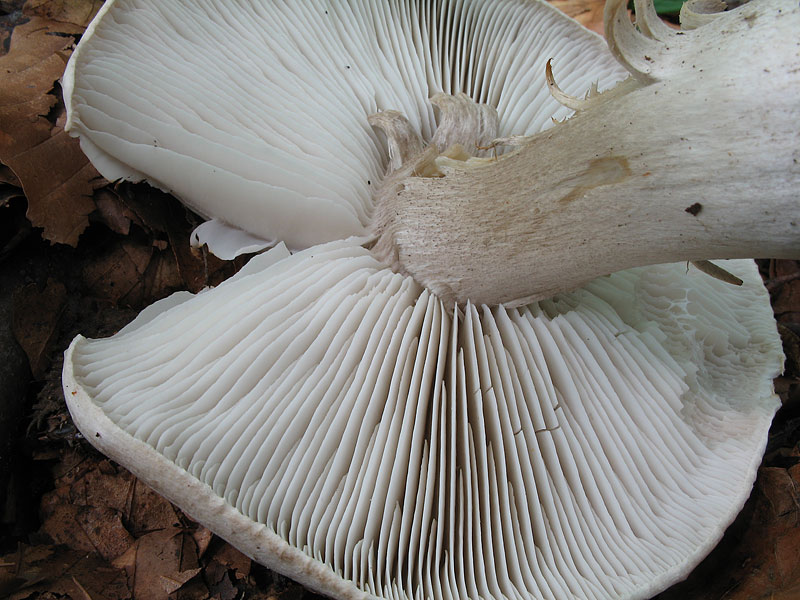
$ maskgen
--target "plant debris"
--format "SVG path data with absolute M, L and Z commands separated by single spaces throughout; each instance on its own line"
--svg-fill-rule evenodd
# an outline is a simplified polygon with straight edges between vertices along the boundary
M 35 379 L 40 379 L 50 364 L 50 354 L 57 337 L 59 321 L 62 313 L 67 292 L 64 284 L 49 278 L 44 288 L 41 292 L 35 284 L 30 284 L 15 291 L 13 299 L 13 329 L 16 340 L 27 354 L 31 370 Z
M 35 227 L 43 227 L 43 237 L 50 241 L 76 246 L 80 235 L 88 225 L 88 215 L 96 208 L 92 199 L 92 191 L 105 183 L 80 150 L 78 142 L 64 133 L 64 109 L 57 94 L 53 93 L 63 72 L 76 37 L 84 29 L 74 24 L 51 21 L 35 16 L 13 29 L 8 53 L 0 57 L 0 70 L 4 82 L 0 89 L 0 160 L 12 173 L 23 189 L 28 203 L 27 217 Z

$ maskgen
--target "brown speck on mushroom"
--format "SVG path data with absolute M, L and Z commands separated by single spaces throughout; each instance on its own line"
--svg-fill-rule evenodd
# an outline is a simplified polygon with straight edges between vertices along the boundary
M 693 216 L 697 216 L 701 211 L 703 207 L 701 203 L 697 202 L 696 202 L 685 209 L 685 211 Z

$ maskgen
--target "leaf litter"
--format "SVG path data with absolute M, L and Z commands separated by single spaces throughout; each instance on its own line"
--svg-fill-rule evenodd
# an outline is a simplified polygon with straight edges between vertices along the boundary
M 58 95 L 53 93 L 63 72 L 76 36 L 82 32 L 82 27 L 68 23 L 60 23 L 33 16 L 25 23 L 16 26 L 11 34 L 9 52 L 0 58 L 0 71 L 3 81 L 0 91 L 0 160 L 16 177 L 28 200 L 27 216 L 34 226 L 42 228 L 44 239 L 75 246 L 80 235 L 88 225 L 88 216 L 94 209 L 93 190 L 105 183 L 80 150 L 78 141 L 64 133 L 64 109 Z

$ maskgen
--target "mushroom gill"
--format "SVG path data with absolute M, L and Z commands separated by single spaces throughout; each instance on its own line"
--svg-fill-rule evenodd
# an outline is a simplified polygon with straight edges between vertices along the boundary
M 596 280 L 580 291 L 514 309 L 471 305 L 454 311 L 409 278 L 390 271 L 354 240 L 325 243 L 290 256 L 282 247 L 254 258 L 237 277 L 187 300 L 182 296 L 157 315 L 158 305 L 110 339 L 76 339 L 67 353 L 63 385 L 74 420 L 88 440 L 252 558 L 333 597 L 418 598 L 643 598 L 680 579 L 713 547 L 748 495 L 777 403 L 770 381 L 781 369 L 782 355 L 765 290 L 751 261 L 725 265 L 746 282 L 738 289 L 680 265 L 639 268 Z
M 290 5 L 272 2 L 168 2 L 117 0 L 106 2 L 71 59 L 63 78 L 70 134 L 79 136 L 82 148 L 106 179 L 144 180 L 177 196 L 199 213 L 272 243 L 281 239 L 291 250 L 370 231 L 375 189 L 384 176 L 388 160 L 384 138 L 368 122 L 367 117 L 385 110 L 399 110 L 426 142 L 432 140 L 437 117 L 429 98 L 437 93 L 466 94 L 477 103 L 492 105 L 499 114 L 499 135 L 535 133 L 570 113 L 552 98 L 542 80 L 546 60 L 555 55 L 570 71 L 559 81 L 568 93 L 579 95 L 595 81 L 607 88 L 626 75 L 600 38 L 546 4 L 518 0 L 306 2 Z M 219 231 L 204 239 L 214 251 Z

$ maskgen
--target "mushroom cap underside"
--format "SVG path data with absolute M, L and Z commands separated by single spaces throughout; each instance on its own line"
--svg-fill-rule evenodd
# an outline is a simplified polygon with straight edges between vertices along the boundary
M 298 2 L 280 3 L 264 0 L 232 4 L 223 0 L 178 3 L 152 0 L 115 0 L 106 2 L 69 61 L 63 83 L 70 135 L 80 136 L 81 148 L 107 179 L 143 180 L 172 193 L 215 224 L 196 240 L 229 257 L 232 243 L 252 248 L 252 239 L 239 240 L 235 232 L 224 233 L 220 223 L 243 230 L 268 244 L 283 240 L 291 250 L 369 232 L 374 194 L 390 163 L 383 137 L 368 123 L 368 116 L 386 110 L 399 110 L 426 142 L 432 140 L 438 117 L 428 99 L 438 92 L 468 94 L 474 101 L 497 108 L 501 136 L 535 134 L 570 113 L 550 96 L 544 78 L 546 60 L 556 57 L 561 85 L 568 94 L 581 95 L 595 82 L 606 88 L 626 76 L 601 39 L 544 2 L 520 0 Z
M 777 402 L 771 380 L 782 368 L 782 352 L 766 294 L 752 261 L 731 261 L 724 266 L 745 281 L 738 289 L 678 264 L 636 269 L 597 279 L 580 290 L 516 309 L 468 305 L 462 310 L 448 308 L 412 280 L 388 270 L 354 240 L 332 242 L 290 256 L 282 246 L 252 260 L 237 277 L 195 296 L 184 292 L 150 308 L 117 335 L 103 340 L 76 339 L 68 351 L 64 371 L 65 392 L 72 416 L 88 440 L 251 557 L 323 593 L 339 598 L 646 598 L 685 576 L 715 544 L 748 497 Z

